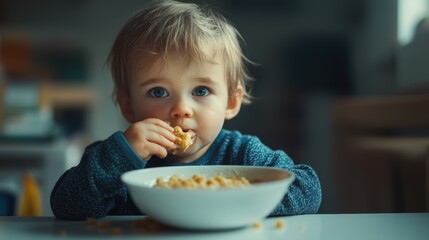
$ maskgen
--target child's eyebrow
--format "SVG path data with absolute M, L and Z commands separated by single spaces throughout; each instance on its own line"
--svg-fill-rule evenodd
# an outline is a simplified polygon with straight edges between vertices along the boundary
M 163 79 L 161 78 L 149 78 L 149 79 L 142 81 L 139 85 L 139 87 L 143 87 L 151 84 L 158 83 Z
M 154 77 L 143 81 L 137 86 L 141 87 L 145 87 L 145 86 L 153 84 L 162 82 L 165 79 L 163 78 Z M 212 85 L 214 85 L 219 84 L 215 80 L 209 77 L 196 77 L 195 79 L 197 82 Z
M 209 77 L 197 77 L 199 78 L 194 78 L 199 82 L 209 84 L 217 84 L 217 82 L 211 78 Z

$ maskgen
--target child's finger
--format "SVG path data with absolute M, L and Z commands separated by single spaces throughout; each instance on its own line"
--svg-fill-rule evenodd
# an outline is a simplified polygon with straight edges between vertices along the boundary
M 155 130 L 158 134 L 158 135 L 163 137 L 171 142 L 174 142 L 176 137 L 173 132 L 174 131 L 171 131 L 167 129 L 160 127 Z
M 168 152 L 166 148 L 158 144 L 154 144 L 156 143 L 149 145 L 149 149 L 148 149 L 151 154 L 151 155 L 155 155 L 159 157 L 160 158 L 165 158 L 167 156 Z
M 147 140 L 153 143 L 161 146 L 168 149 L 172 149 L 176 148 L 176 144 L 174 143 L 175 139 L 175 135 L 172 133 L 167 131 L 166 133 L 162 134 L 158 133 L 154 133 L 154 134 L 149 136 Z M 165 129 L 164 131 L 166 131 Z
M 173 127 L 169 125 L 171 124 L 170 123 L 166 121 L 160 120 L 162 119 L 152 118 L 147 118 L 149 119 L 145 119 L 144 122 L 150 123 L 156 125 L 165 129 L 166 129 L 171 132 L 173 131 Z

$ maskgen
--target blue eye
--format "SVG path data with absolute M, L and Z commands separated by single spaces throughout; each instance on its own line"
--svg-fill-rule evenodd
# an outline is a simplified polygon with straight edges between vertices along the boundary
M 159 98 L 164 97 L 170 96 L 169 95 L 166 89 L 161 87 L 155 87 L 151 89 L 148 92 L 151 97 Z
M 192 95 L 200 97 L 209 95 L 210 94 L 210 90 L 206 87 L 202 86 L 198 86 L 200 87 L 197 87 L 193 90 Z

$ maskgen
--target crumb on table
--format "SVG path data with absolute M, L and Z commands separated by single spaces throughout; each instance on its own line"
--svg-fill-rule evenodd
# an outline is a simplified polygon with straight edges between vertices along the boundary
M 64 237 L 67 236 L 67 232 L 64 230 L 62 230 L 58 232 L 58 236 L 60 237 Z
M 111 234 L 114 235 L 120 235 L 122 232 L 122 228 L 118 227 L 112 227 L 110 231 Z
M 159 222 L 149 217 L 147 217 L 143 219 L 139 219 L 132 221 L 132 229 L 136 231 L 143 232 L 158 232 L 168 228 L 169 227 L 164 224 Z
M 254 222 L 253 224 L 252 222 L 252 227 L 255 228 L 261 228 L 262 226 L 261 222 Z
M 101 221 L 99 222 L 98 222 L 97 226 L 102 229 L 110 227 L 110 222 L 106 221 Z
M 275 227 L 278 229 L 280 229 L 284 227 L 285 225 L 285 221 L 281 219 L 277 220 L 275 223 Z
M 87 218 L 87 225 L 95 225 L 96 223 L 96 219 L 92 217 L 88 217 L 90 218 Z

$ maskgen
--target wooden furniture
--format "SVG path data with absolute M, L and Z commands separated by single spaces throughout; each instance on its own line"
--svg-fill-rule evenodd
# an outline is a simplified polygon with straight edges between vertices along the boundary
M 410 212 L 429 211 L 429 95 L 396 95 L 398 96 L 351 98 L 345 98 L 337 101 L 332 110 L 334 135 L 335 179 L 340 212 Z

